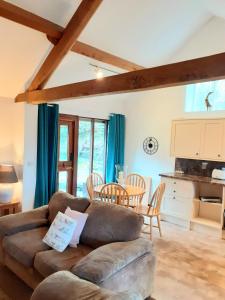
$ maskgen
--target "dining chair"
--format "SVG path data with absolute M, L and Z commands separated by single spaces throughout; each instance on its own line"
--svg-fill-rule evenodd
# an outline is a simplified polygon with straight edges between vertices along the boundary
M 160 222 L 160 210 L 161 204 L 165 189 L 165 183 L 160 183 L 158 187 L 156 189 L 154 193 L 148 206 L 139 205 L 136 209 L 136 212 L 146 217 L 149 217 L 150 221 L 150 239 L 152 239 L 152 227 L 156 227 L 158 228 L 160 236 L 161 238 L 162 234 Z M 152 221 L 153 217 L 156 217 L 157 221 L 157 226 L 155 225 L 153 226 Z
M 134 208 L 141 204 L 146 188 L 146 186 L 145 179 L 140 175 L 136 173 L 132 173 L 128 175 L 126 179 L 125 184 L 128 185 L 138 188 L 139 188 L 144 191 L 142 193 L 141 191 L 138 195 L 134 196 L 130 196 L 129 198 L 130 206 Z
M 100 174 L 96 173 L 91 173 L 88 177 L 86 181 L 87 193 L 88 191 L 89 196 L 91 201 L 97 198 L 99 196 L 95 193 L 94 188 L 95 187 L 99 185 L 103 185 L 104 183 L 104 182 Z
M 100 200 L 105 202 L 112 203 L 120 205 L 127 207 L 129 207 L 129 196 L 127 192 L 121 185 L 114 183 L 110 183 L 103 186 L 100 192 Z

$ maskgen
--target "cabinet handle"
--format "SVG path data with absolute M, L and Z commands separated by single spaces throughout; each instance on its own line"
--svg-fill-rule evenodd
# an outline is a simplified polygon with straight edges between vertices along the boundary
M 176 193 L 176 190 L 175 190 L 172 192 Z
M 177 199 L 176 198 L 174 195 L 173 199 Z
M 196 153 L 197 157 L 199 154 L 197 151 Z
M 222 155 L 218 154 L 218 158 L 219 157 Z
M 175 184 L 176 184 L 176 182 L 172 182 Z

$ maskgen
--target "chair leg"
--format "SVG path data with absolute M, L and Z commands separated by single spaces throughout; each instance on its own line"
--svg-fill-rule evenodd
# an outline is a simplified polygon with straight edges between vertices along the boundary
M 150 240 L 152 240 L 152 217 L 150 217 Z
M 160 223 L 160 219 L 159 215 L 157 215 L 157 219 L 158 227 L 160 235 L 161 238 L 162 236 L 161 227 Z

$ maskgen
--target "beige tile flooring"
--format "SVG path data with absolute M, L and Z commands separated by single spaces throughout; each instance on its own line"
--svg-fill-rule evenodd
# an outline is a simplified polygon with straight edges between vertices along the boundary
M 158 230 L 154 227 L 153 234 L 153 242 L 157 256 L 157 266 L 155 282 L 155 288 L 153 296 L 157 300 L 221 300 L 225 299 L 225 240 L 220 239 L 204 234 L 186 230 L 166 222 L 162 222 L 163 237 L 159 238 Z M 147 239 L 149 236 L 145 234 Z
M 221 300 L 225 299 L 225 240 L 221 240 L 207 235 L 185 230 L 180 227 L 162 221 L 163 238 L 159 238 L 157 229 L 153 228 L 153 241 L 157 257 L 157 266 L 155 282 L 155 288 L 153 296 L 157 300 Z M 28 300 L 31 292 L 22 282 L 9 272 L 6 275 L 0 271 L 0 300 Z M 5 293 L 10 294 L 10 299 L 3 294 Z M 149 235 L 143 234 L 144 238 L 149 238 Z M 1 290 L 4 285 L 4 293 Z M 149 233 L 149 226 L 147 230 Z

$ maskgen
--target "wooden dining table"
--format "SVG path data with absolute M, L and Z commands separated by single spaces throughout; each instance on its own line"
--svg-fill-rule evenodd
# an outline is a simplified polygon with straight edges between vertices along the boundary
M 130 185 L 122 185 L 122 186 L 127 192 L 130 197 L 141 196 L 143 196 L 145 193 L 146 192 L 144 188 L 139 187 Z M 96 194 L 100 194 L 101 191 L 104 186 L 104 183 L 103 185 L 99 185 L 94 187 L 94 191 Z

